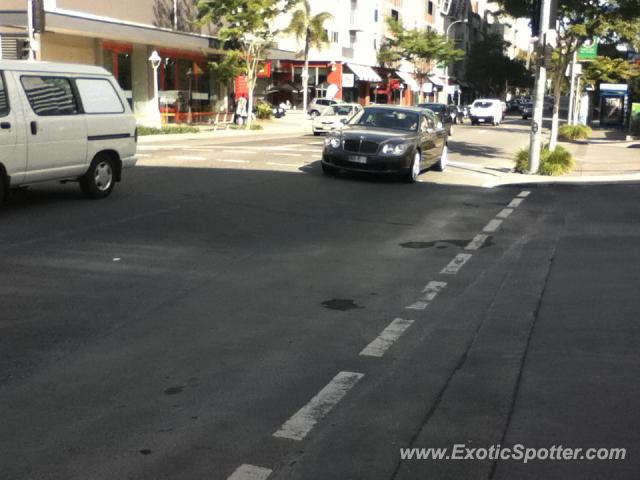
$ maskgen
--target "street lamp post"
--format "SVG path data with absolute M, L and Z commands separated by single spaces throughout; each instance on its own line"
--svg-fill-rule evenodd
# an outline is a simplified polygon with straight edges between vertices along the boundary
M 161 128 L 161 117 L 159 107 L 158 82 L 158 68 L 162 60 L 157 51 L 154 50 L 148 60 L 150 62 L 154 72 L 153 87 L 153 97 L 152 106 L 150 112 L 150 125 L 155 128 Z
M 448 103 L 449 72 L 449 66 L 447 62 L 445 65 L 445 103 L 449 104 Z M 459 23 L 463 23 L 467 24 L 469 19 L 464 19 L 462 20 L 457 20 L 449 24 L 446 30 L 445 37 L 448 41 L 449 37 L 449 33 L 452 26 Z

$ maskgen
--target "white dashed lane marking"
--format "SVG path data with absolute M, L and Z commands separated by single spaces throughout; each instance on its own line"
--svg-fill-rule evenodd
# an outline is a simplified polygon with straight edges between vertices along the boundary
M 521 192 L 516 196 L 520 198 L 525 198 L 529 196 L 531 192 L 526 190 Z
M 510 214 L 515 210 L 511 208 L 505 208 L 496 215 L 496 218 L 504 219 L 508 218 Z
M 430 302 L 434 300 L 438 293 L 444 289 L 447 285 L 447 282 L 430 281 L 423 290 L 423 294 L 421 298 L 417 301 L 411 305 L 404 308 L 408 309 L 417 310 L 422 310 L 426 309 Z
M 521 198 L 514 198 L 510 203 L 508 206 L 508 208 L 517 208 L 523 201 L 523 199 Z
M 280 427 L 272 436 L 300 441 L 311 431 L 318 421 L 324 417 L 349 391 L 364 375 L 363 373 L 345 372 L 339 372 L 331 381 L 327 386 L 326 386 L 302 408 Z
M 488 233 L 494 232 L 499 228 L 503 221 L 504 220 L 494 219 L 493 219 L 483 228 L 483 232 L 490 232 Z
M 408 320 L 399 318 L 395 318 L 384 330 L 379 336 L 360 352 L 360 355 L 378 357 L 382 357 L 384 354 L 393 344 L 414 322 L 413 320 Z
M 272 472 L 272 470 L 265 468 L 247 464 L 243 464 L 235 470 L 231 476 L 229 476 L 227 480 L 266 480 Z
M 453 275 L 458 273 L 459 271 L 473 255 L 469 254 L 460 253 L 439 273 L 444 274 L 449 274 Z
M 489 237 L 489 235 L 483 234 L 477 234 L 465 248 L 467 250 L 477 250 L 481 248 Z
M 227 163 L 250 163 L 250 161 L 246 160 L 239 160 L 226 159 L 222 160 L 219 160 L 219 161 Z

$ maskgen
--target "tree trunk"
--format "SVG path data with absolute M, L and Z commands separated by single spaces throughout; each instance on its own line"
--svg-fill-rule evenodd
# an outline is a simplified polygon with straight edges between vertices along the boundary
M 308 27 L 307 29 L 305 41 L 304 60 L 304 68 L 302 77 L 303 85 L 303 111 L 307 113 L 308 103 L 308 91 L 309 69 L 309 62 L 310 40 L 310 32 Z
M 562 77 L 557 75 L 553 82 L 553 91 L 554 97 L 553 112 L 551 129 L 549 143 L 549 150 L 553 151 L 557 145 L 557 141 L 559 126 L 559 115 L 561 94 L 562 82 Z

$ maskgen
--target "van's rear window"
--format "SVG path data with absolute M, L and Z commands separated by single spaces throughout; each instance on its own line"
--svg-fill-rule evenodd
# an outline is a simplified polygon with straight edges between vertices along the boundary
M 84 112 L 88 114 L 103 114 L 124 113 L 124 107 L 113 86 L 107 79 L 90 79 L 80 78 L 76 80 L 76 85 L 82 101 Z
M 24 91 L 35 114 L 42 116 L 73 115 L 78 113 L 77 101 L 68 78 L 58 77 L 22 76 L 21 81 Z

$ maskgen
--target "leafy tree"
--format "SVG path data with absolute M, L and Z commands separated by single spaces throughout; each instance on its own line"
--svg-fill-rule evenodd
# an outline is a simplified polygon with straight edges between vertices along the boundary
M 487 34 L 483 39 L 472 44 L 467 62 L 465 75 L 468 82 L 472 82 L 483 96 L 499 96 L 509 88 L 507 86 L 530 87 L 532 78 L 523 61 L 511 59 L 504 53 L 509 45 L 499 34 Z
M 436 65 L 443 63 L 447 64 L 463 59 L 465 55 L 464 51 L 455 48 L 454 44 L 445 37 L 430 29 L 422 30 L 415 29 L 409 30 L 404 28 L 400 22 L 388 16 L 387 23 L 393 38 L 388 39 L 385 46 L 385 50 L 382 60 L 387 61 L 394 61 L 398 59 L 403 59 L 414 65 L 416 75 L 421 86 L 426 82 L 429 74 Z M 424 93 L 421 88 L 419 101 L 423 101 Z M 379 62 L 382 57 L 378 56 Z
M 586 80 L 595 83 L 601 82 L 610 83 L 618 83 L 625 82 L 633 78 L 640 76 L 640 69 L 626 60 L 621 58 L 612 58 L 605 56 L 599 56 L 597 59 L 587 65 L 583 75 Z
M 303 42 L 304 46 L 304 68 L 302 77 L 303 83 L 303 110 L 306 111 L 308 102 L 309 54 L 311 47 L 322 49 L 329 41 L 327 32 L 324 28 L 324 23 L 334 17 L 329 12 L 322 12 L 315 15 L 311 15 L 311 7 L 308 0 L 300 0 L 298 7 L 294 12 L 289 26 L 284 32 L 293 34 L 297 40 Z
M 555 56 L 550 74 L 554 98 L 553 120 L 550 141 L 550 148 L 554 149 L 557 144 L 559 117 L 560 96 L 566 81 L 564 76 L 567 67 L 571 61 L 575 52 L 588 40 L 596 36 L 612 42 L 628 41 L 637 42 L 640 34 L 640 0 L 621 0 L 606 2 L 599 0 L 558 0 L 558 18 L 557 39 L 555 49 Z M 531 17 L 533 9 L 533 0 L 499 0 L 504 10 L 509 14 L 515 17 Z
M 209 68 L 216 78 L 221 82 L 226 84 L 232 81 L 239 76 L 246 74 L 246 65 L 242 56 L 237 50 L 232 50 L 227 53 L 217 62 L 209 62 Z
M 216 27 L 218 36 L 232 52 L 244 62 L 243 68 L 246 75 L 249 95 L 247 108 L 249 113 L 247 129 L 251 127 L 254 93 L 258 73 L 263 67 L 268 49 L 272 46 L 278 32 L 272 28 L 275 18 L 291 9 L 298 0 L 198 0 L 198 21 L 199 25 L 210 24 Z

